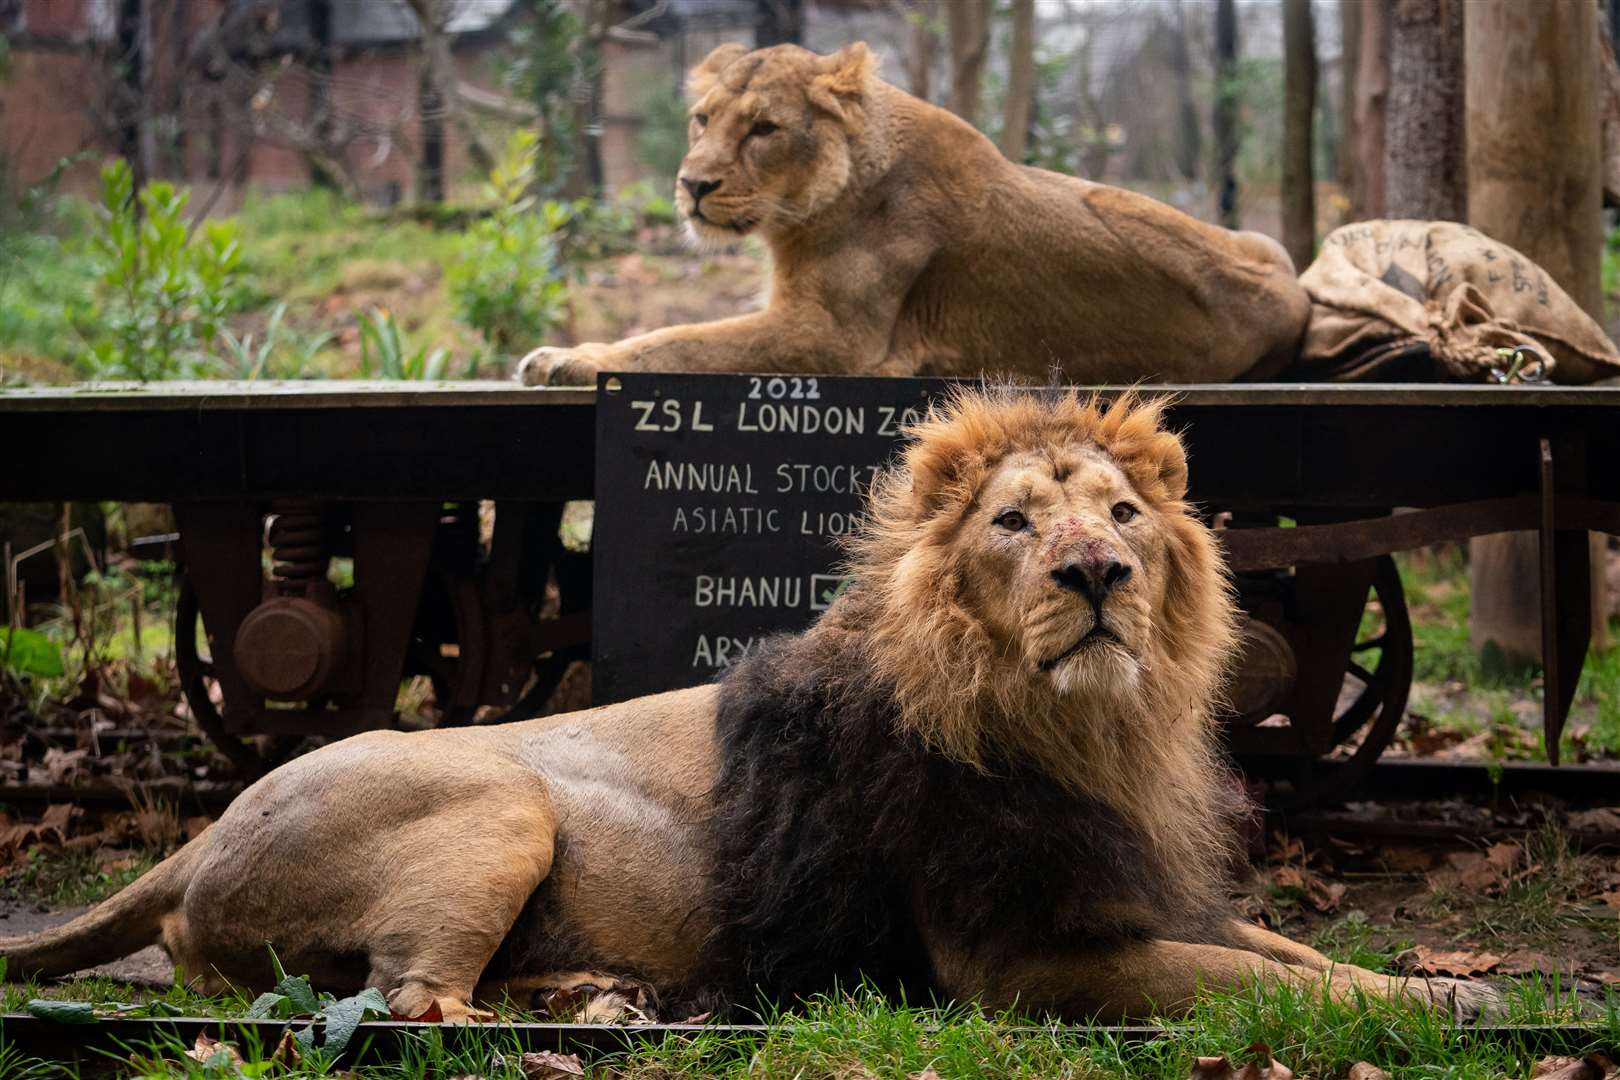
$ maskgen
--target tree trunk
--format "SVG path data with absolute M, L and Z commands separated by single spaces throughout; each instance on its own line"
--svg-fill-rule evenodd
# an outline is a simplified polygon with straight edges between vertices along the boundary
M 416 199 L 422 203 L 441 203 L 444 199 L 444 109 L 437 82 L 424 58 L 419 72 L 418 89 L 419 154 L 417 172 Z
M 1237 228 L 1239 224 L 1235 167 L 1238 146 L 1237 129 L 1238 94 L 1237 77 L 1237 22 L 1234 0 L 1217 0 L 1215 12 L 1215 61 L 1216 87 L 1213 117 L 1219 221 L 1226 228 Z
M 931 73 L 939 42 L 937 30 L 931 19 L 927 5 L 917 4 L 906 8 L 905 17 L 911 27 L 910 47 L 906 60 L 906 71 L 911 93 L 922 100 L 930 100 Z
M 1297 269 L 1303 270 L 1312 261 L 1315 245 L 1315 215 L 1312 131 L 1315 106 L 1317 71 L 1314 30 L 1310 0 L 1285 0 L 1283 12 L 1284 26 L 1284 122 L 1281 188 L 1283 242 Z
M 1007 158 L 1016 163 L 1023 163 L 1026 152 L 1035 86 L 1035 0 L 1012 0 L 1012 26 L 1008 57 L 1009 73 L 999 148 Z
M 1354 219 L 1370 219 L 1385 216 L 1385 123 L 1389 84 L 1389 0 L 1359 0 L 1360 39 L 1356 80 L 1355 124 L 1358 141 L 1355 156 L 1359 179 L 1357 190 L 1353 195 L 1352 214 Z
M 496 162 L 493 154 L 484 143 L 481 133 L 461 102 L 457 86 L 458 80 L 449 36 L 445 29 L 448 11 L 445 0 L 407 0 L 420 28 L 420 43 L 424 66 L 424 77 L 433 81 L 432 92 L 444 117 L 455 127 L 469 158 L 480 173 L 486 175 L 494 169 Z
M 1471 0 L 1464 6 L 1469 55 L 1466 73 L 1467 206 L 1469 223 L 1539 263 L 1589 314 L 1601 318 L 1601 96 L 1593 92 L 1600 71 L 1593 5 L 1582 0 L 1532 5 L 1513 0 Z M 1521 533 L 1478 538 L 1470 543 L 1472 607 L 1470 631 L 1476 649 L 1492 644 L 1511 659 L 1540 659 L 1538 549 L 1535 534 Z M 1593 558 L 1593 642 L 1604 640 L 1601 561 Z
M 804 28 L 804 0 L 757 0 L 758 11 L 755 27 L 755 48 L 761 48 L 782 44 L 802 44 Z
M 947 24 L 952 56 L 952 83 L 950 101 L 950 109 L 970 124 L 977 125 L 983 69 L 989 46 L 991 0 L 953 0 L 946 7 Z
M 1176 84 L 1178 108 L 1176 161 L 1178 171 L 1184 180 L 1195 181 L 1199 174 L 1202 154 L 1200 122 L 1192 91 L 1192 74 L 1185 9 L 1182 0 L 1175 0 L 1175 30 L 1172 48 L 1172 59 Z
M 307 10 L 314 50 L 309 60 L 310 84 L 308 107 L 308 122 L 314 143 L 331 150 L 334 135 L 332 84 L 334 42 L 333 17 L 333 0 L 308 0 Z M 306 155 L 313 182 L 318 186 L 336 189 L 341 186 L 340 178 L 333 175 L 321 160 L 319 154 Z
M 1394 0 L 1389 36 L 1389 90 L 1385 121 L 1384 214 L 1396 218 L 1463 221 L 1467 212 L 1467 160 L 1465 150 L 1464 51 L 1463 0 Z
M 1361 41 L 1362 0 L 1340 0 L 1341 34 L 1341 50 L 1340 73 L 1341 82 L 1338 166 L 1338 181 L 1352 208 L 1358 205 L 1358 192 L 1361 181 L 1358 161 L 1357 82 Z

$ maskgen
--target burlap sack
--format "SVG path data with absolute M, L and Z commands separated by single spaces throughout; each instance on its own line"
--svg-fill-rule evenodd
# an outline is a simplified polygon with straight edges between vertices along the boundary
M 1295 376 L 1341 380 L 1429 379 L 1484 382 L 1505 366 L 1497 348 L 1539 345 L 1550 358 L 1553 382 L 1582 384 L 1620 374 L 1620 354 L 1601 328 L 1540 267 L 1513 249 L 1469 227 L 1449 222 L 1375 220 L 1343 226 L 1326 236 L 1320 254 L 1300 278 L 1312 301 L 1312 313 Z

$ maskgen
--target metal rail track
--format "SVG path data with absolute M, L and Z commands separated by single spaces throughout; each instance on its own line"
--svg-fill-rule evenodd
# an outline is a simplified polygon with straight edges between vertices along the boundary
M 361 1024 L 342 1059 L 345 1066 L 392 1061 L 411 1040 L 438 1037 L 449 1047 L 493 1044 L 502 1051 L 555 1051 L 595 1059 L 676 1038 L 706 1037 L 737 1040 L 742 1047 L 752 1046 L 774 1030 L 763 1025 L 643 1025 L 511 1024 L 476 1027 L 412 1022 L 382 1021 Z M 70 1025 L 22 1014 L 0 1014 L 0 1045 L 10 1045 L 15 1053 L 55 1062 L 77 1064 L 93 1076 L 97 1067 L 117 1068 L 130 1052 L 178 1040 L 189 1048 L 202 1033 L 240 1047 L 258 1045 L 268 1054 L 290 1027 L 303 1027 L 303 1021 L 194 1018 L 109 1019 L 88 1025 Z M 1604 1053 L 1615 1057 L 1620 1040 L 1600 1023 L 1563 1025 L 1481 1025 L 1460 1029 L 1459 1037 L 1498 1046 L 1526 1055 Z M 1008 1027 L 1002 1033 L 1013 1040 L 1071 1035 L 1091 1035 L 1122 1043 L 1142 1043 L 1175 1036 L 1178 1026 L 1128 1025 L 1124 1026 Z

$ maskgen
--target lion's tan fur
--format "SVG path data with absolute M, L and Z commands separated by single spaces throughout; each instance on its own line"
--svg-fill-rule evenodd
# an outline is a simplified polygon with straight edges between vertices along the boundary
M 662 329 L 615 343 L 537 349 L 521 365 L 524 382 L 592 382 L 600 370 L 733 371 L 886 374 L 1040 374 L 1055 364 L 1069 381 L 1087 383 L 1139 381 L 1205 382 L 1267 377 L 1295 358 L 1310 306 L 1284 250 L 1268 237 L 1209 225 L 1141 194 L 1007 161 L 990 141 L 966 122 L 879 79 L 868 48 L 857 42 L 827 57 L 790 45 L 751 52 L 723 45 L 695 68 L 689 81 L 692 121 L 676 201 L 700 243 L 729 245 L 746 233 L 764 238 L 771 258 L 771 290 L 764 310 L 720 321 Z M 696 199 L 684 183 L 716 186 Z M 769 134 L 754 133 L 761 119 L 777 126 Z
M 1215 878 L 1231 842 L 1207 812 L 1223 773 L 1213 759 L 1213 713 L 1238 634 L 1224 566 L 1212 535 L 1185 502 L 1187 466 L 1180 440 L 1161 427 L 1165 399 L 1121 398 L 1108 408 L 1102 398 L 1069 391 L 1046 396 L 961 391 L 915 428 L 901 468 L 883 474 L 870 500 L 866 525 L 850 545 L 851 572 L 879 597 L 879 617 L 869 628 L 869 658 L 898 693 L 902 724 L 956 760 L 981 766 L 999 751 L 1028 759 L 1076 789 L 1103 799 L 1136 821 L 1200 886 Z M 1032 678 L 1020 659 L 998 650 L 979 619 L 959 602 L 958 588 L 963 570 L 953 543 L 987 473 L 1010 453 L 1076 444 L 1095 446 L 1121 467 L 1164 525 L 1170 554 L 1164 602 L 1156 614 L 1152 654 L 1141 659 L 1143 675 L 1132 694 L 1059 694 L 1047 678 Z

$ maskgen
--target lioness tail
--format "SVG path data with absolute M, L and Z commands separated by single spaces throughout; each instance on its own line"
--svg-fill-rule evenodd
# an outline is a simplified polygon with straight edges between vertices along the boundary
M 108 900 L 61 926 L 32 935 L 0 938 L 0 958 L 6 962 L 5 977 L 9 979 L 59 976 L 123 957 L 159 941 L 162 918 L 178 907 L 189 882 L 200 836 Z

